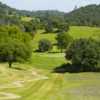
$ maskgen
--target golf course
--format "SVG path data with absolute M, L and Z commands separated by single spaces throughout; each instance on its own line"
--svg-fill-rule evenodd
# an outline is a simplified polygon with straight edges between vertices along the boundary
M 98 0 L 39 0 L 0 0 L 0 100 L 100 100 L 100 1 Z
M 56 49 L 58 48 L 54 48 L 54 51 L 57 51 L 58 53 L 35 53 L 34 51 L 31 59 L 32 60 L 23 64 L 18 63 L 14 63 L 12 69 L 9 69 L 8 64 L 6 63 L 1 63 L 0 66 L 0 100 L 99 100 L 100 98 L 100 73 L 91 72 L 75 73 L 68 73 L 70 72 L 62 73 L 55 73 L 53 72 L 54 68 L 58 67 L 63 64 L 68 62 L 65 58 L 65 57 L 64 53 L 59 53 L 59 50 Z M 76 27 L 71 27 L 70 33 L 75 39 L 78 38 L 83 37 L 88 38 L 94 36 L 96 36 L 95 32 L 98 34 L 100 31 L 100 29 L 96 28 L 86 27 L 78 27 L 74 26 Z M 51 34 L 42 34 L 38 33 L 36 36 L 33 41 L 35 43 L 35 47 L 33 44 L 34 49 L 36 49 L 38 45 L 38 41 L 42 38 L 44 37 L 50 40 L 51 41 L 56 42 L 55 38 L 55 34 L 52 34 L 51 38 L 49 35 Z

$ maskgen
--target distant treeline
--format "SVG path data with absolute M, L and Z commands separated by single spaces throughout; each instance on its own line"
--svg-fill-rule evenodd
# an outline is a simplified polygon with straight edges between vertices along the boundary
M 77 9 L 77 8 L 72 11 L 68 13 L 66 13 L 54 10 L 49 10 L 48 12 L 48 10 L 32 11 L 18 10 L 10 7 L 4 4 L 0 3 L 0 24 L 14 24 L 21 25 L 22 21 L 21 23 L 21 17 L 24 16 L 25 16 L 37 19 L 39 22 L 40 20 L 41 27 L 42 25 L 42 24 L 46 22 L 48 20 L 49 20 L 49 24 L 53 24 L 55 25 L 62 22 L 67 23 L 69 23 L 71 25 L 77 25 L 82 26 L 80 25 L 84 26 L 82 25 L 87 26 L 100 26 L 100 5 L 90 5 L 83 7 Z
M 84 26 L 82 25 L 87 26 L 100 26 L 100 5 L 87 5 L 89 6 L 78 8 L 80 9 L 75 9 L 75 10 L 65 15 L 66 17 L 65 16 L 66 20 L 67 21 L 68 21 L 70 25 L 73 25 Z

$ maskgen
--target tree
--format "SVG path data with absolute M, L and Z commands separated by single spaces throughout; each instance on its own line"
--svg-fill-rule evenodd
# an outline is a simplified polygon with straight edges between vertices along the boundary
M 98 63 L 100 60 L 100 43 L 94 40 L 90 39 L 80 39 L 73 41 L 73 42 L 66 51 L 66 59 L 71 60 L 73 65 L 77 66 L 76 67 L 76 69 L 78 69 L 80 71 L 86 71 L 91 70 L 96 67 Z
M 69 27 L 68 23 L 63 23 L 59 24 L 58 28 L 58 32 L 68 32 L 69 31 Z
M 36 25 L 32 22 L 25 22 L 23 23 L 25 32 L 29 33 L 29 35 L 33 38 L 37 30 L 37 29 Z
M 28 46 L 24 43 L 16 39 L 13 39 L 9 37 L 5 39 L 1 42 L 0 43 L 0 60 L 5 61 L 7 61 L 9 64 L 10 69 L 12 67 L 12 63 L 15 62 L 19 62 L 25 60 L 27 60 L 31 55 L 31 50 L 30 46 Z
M 53 28 L 54 28 L 52 23 L 49 21 L 45 24 L 45 32 L 50 33 L 48 32 L 53 32 Z
M 100 18 L 99 20 L 100 12 L 99 14 L 100 9 L 100 5 L 92 4 L 94 5 L 90 5 L 76 9 L 73 10 L 73 11 L 66 14 L 65 15 L 65 19 L 68 23 L 69 22 L 70 25 L 75 26 L 79 25 L 80 26 L 100 26 Z
M 67 33 L 58 33 L 56 38 L 57 42 L 57 46 L 59 50 L 60 48 L 62 53 L 64 49 L 66 49 L 70 42 L 73 40 L 71 36 Z
M 45 39 L 43 39 L 39 41 L 39 47 L 38 48 L 40 52 L 44 52 L 48 51 L 52 49 L 52 44 L 49 40 Z
M 0 29 L 0 61 L 8 62 L 9 63 L 9 67 L 11 67 L 13 62 L 17 62 L 18 60 L 18 62 L 23 60 L 27 60 L 31 55 L 32 50 L 31 45 L 31 39 L 30 35 L 22 32 L 21 31 L 17 26 L 1 26 Z

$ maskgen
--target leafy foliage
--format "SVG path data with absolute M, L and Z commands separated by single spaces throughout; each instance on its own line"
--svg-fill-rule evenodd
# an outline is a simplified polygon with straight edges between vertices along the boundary
M 58 26 L 58 32 L 68 32 L 69 31 L 69 27 L 68 23 L 60 23 Z
M 57 47 L 62 50 L 61 51 L 62 53 L 64 49 L 66 49 L 69 44 L 72 40 L 72 37 L 67 33 L 58 33 L 56 38 L 57 42 Z
M 20 29 L 17 29 L 19 28 L 15 26 L 9 27 L 10 26 L 5 26 L 5 30 L 4 31 L 4 26 L 0 28 L 0 30 L 2 30 L 0 33 L 1 37 L 0 38 L 0 61 L 5 61 L 9 63 L 9 67 L 11 67 L 12 63 L 18 61 L 18 62 L 20 61 L 27 60 L 31 55 L 32 49 L 30 45 L 31 45 L 30 42 L 31 40 L 29 35 L 28 34 L 26 35 L 25 33 L 21 33 Z
M 68 13 L 64 16 L 67 16 L 65 17 L 67 22 L 69 22 L 70 25 L 77 25 L 84 26 L 82 25 L 87 26 L 100 26 L 100 12 L 99 14 L 100 10 L 100 5 L 87 5 L 89 6 L 82 7 L 78 9 L 73 10 L 72 12 Z
M 38 47 L 40 52 L 44 52 L 48 51 L 52 49 L 52 44 L 49 40 L 45 39 L 43 39 L 39 41 L 39 47 Z
M 75 65 L 74 67 L 80 71 L 85 71 L 90 70 L 96 67 L 97 67 L 98 63 L 100 60 L 100 43 L 94 40 L 90 39 L 80 39 L 73 41 L 73 42 L 69 47 L 66 52 L 66 59 L 71 60 L 73 65 Z

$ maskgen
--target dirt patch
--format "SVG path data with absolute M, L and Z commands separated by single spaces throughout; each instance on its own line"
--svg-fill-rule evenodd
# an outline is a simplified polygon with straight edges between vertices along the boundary
M 15 85 L 16 87 L 20 87 L 19 88 L 24 86 L 24 82 L 26 81 L 16 81 L 11 84 Z

